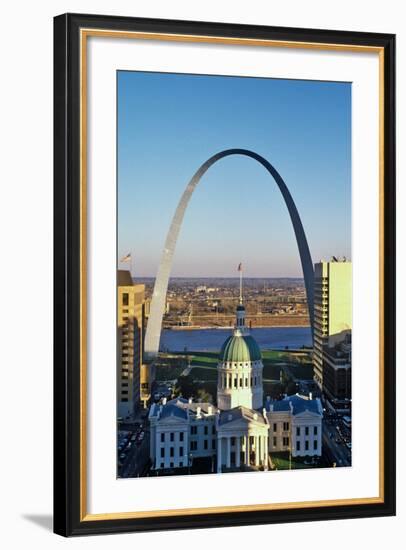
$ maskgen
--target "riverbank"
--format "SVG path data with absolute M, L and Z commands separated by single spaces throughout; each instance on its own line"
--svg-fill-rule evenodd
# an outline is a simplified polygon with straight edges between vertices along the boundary
M 160 350 L 166 352 L 187 352 L 191 350 L 197 351 L 218 352 L 222 346 L 227 337 L 232 334 L 232 328 L 220 328 L 198 329 L 181 328 L 178 330 L 163 330 L 161 334 Z M 261 349 L 298 349 L 312 346 L 312 340 L 310 327 L 296 327 L 256 327 L 251 329 L 251 334 L 256 340 Z
M 233 326 L 205 326 L 197 325 L 189 326 L 181 325 L 183 326 L 178 326 L 164 327 L 163 331 L 164 330 L 182 331 L 205 330 L 231 330 Z M 250 327 L 251 329 L 270 328 L 311 328 L 308 320 L 302 324 L 298 323 L 287 324 L 283 323 L 277 324 L 271 324 L 257 325 Z

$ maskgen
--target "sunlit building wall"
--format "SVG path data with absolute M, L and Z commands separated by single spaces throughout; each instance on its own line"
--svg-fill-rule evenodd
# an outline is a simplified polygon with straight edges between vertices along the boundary
M 133 283 L 130 272 L 125 270 L 119 270 L 117 285 L 117 336 L 117 351 L 118 355 L 117 362 L 117 380 L 118 416 L 124 418 L 135 413 L 140 406 L 141 396 L 141 384 L 145 382 L 145 374 L 142 377 L 143 343 L 145 324 L 145 313 L 144 309 L 145 299 L 145 285 Z
M 337 344 L 345 340 L 346 336 L 351 333 L 352 327 L 352 263 L 348 261 L 336 261 L 315 263 L 314 290 L 314 352 L 313 357 L 314 379 L 320 389 L 323 389 L 323 360 L 324 350 L 328 347 L 332 348 Z

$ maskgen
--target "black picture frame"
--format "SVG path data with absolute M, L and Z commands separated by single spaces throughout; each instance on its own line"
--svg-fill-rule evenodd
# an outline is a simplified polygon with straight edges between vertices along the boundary
M 389 34 L 286 28 L 247 25 L 74 14 L 64 14 L 54 18 L 54 532 L 64 536 L 170 529 L 180 529 L 353 518 L 395 515 L 395 230 L 395 35 Z M 381 48 L 384 56 L 383 88 L 384 92 L 383 165 L 384 177 L 383 232 L 384 279 L 383 298 L 384 391 L 383 412 L 384 444 L 383 501 L 378 503 L 256 511 L 232 511 L 224 513 L 124 519 L 104 519 L 89 521 L 82 517 L 80 504 L 81 446 L 80 397 L 81 389 L 80 366 L 81 357 L 80 338 L 80 108 L 80 28 L 177 34 L 304 42 L 323 44 L 348 44 Z

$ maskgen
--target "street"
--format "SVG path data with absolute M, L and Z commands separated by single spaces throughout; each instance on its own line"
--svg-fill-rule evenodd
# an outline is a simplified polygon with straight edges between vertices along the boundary
M 137 477 L 139 475 L 143 474 L 149 460 L 149 455 L 150 435 L 149 430 L 145 425 L 143 428 L 145 435 L 143 440 L 139 445 L 135 440 L 132 446 L 123 462 L 122 466 L 119 470 L 119 478 Z M 131 430 L 131 427 L 127 425 L 126 428 Z
M 336 466 L 351 466 L 351 451 L 346 446 L 341 436 L 336 427 L 338 425 L 338 421 L 329 420 L 326 416 L 323 421 L 323 450 L 332 462 L 336 462 Z

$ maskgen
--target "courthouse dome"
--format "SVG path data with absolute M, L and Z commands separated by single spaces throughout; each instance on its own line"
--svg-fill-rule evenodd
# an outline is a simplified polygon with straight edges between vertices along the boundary
M 220 352 L 219 360 L 223 362 L 244 363 L 252 361 L 258 361 L 262 359 L 260 349 L 256 341 L 250 334 L 234 334 L 225 340 Z

